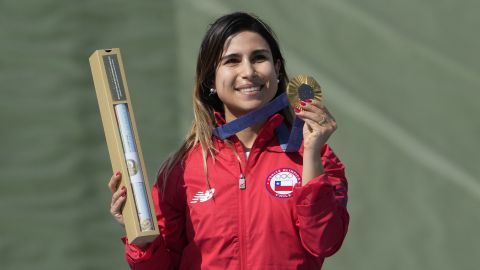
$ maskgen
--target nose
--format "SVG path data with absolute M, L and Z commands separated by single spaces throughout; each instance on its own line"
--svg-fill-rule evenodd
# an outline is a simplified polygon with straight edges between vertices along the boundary
M 252 62 L 248 60 L 247 60 L 243 62 L 242 68 L 242 72 L 241 74 L 243 78 L 250 79 L 254 77 L 256 73 L 255 68 Z

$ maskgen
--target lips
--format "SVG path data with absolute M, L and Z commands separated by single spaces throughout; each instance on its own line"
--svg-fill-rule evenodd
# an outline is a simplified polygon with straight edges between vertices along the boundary
M 253 94 L 259 92 L 260 92 L 263 87 L 263 85 L 251 85 L 247 86 L 242 86 L 235 88 L 239 91 L 244 94 Z

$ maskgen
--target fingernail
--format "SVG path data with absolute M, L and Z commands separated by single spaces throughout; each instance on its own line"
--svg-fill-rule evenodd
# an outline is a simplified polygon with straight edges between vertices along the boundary
M 301 110 L 295 107 L 293 108 L 295 113 L 299 113 Z
M 117 171 L 115 175 L 117 176 L 120 176 L 121 174 L 121 172 L 119 171 L 118 172 Z
M 305 106 L 307 104 L 303 101 L 300 101 L 301 106 Z
M 306 99 L 305 102 L 310 103 L 312 103 L 313 100 L 311 99 Z

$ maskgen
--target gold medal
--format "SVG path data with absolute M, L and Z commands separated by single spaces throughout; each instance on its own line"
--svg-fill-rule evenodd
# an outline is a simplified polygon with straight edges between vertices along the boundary
M 305 75 L 297 75 L 289 81 L 286 92 L 290 103 L 292 107 L 296 108 L 301 110 L 300 102 L 308 99 L 315 99 L 321 102 L 322 98 L 322 93 L 321 88 L 317 81 L 313 77 Z

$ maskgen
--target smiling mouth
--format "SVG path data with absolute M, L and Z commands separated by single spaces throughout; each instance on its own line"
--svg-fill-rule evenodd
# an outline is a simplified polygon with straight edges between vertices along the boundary
M 263 89 L 263 85 L 258 85 L 260 86 L 255 86 L 242 88 L 238 89 L 237 90 L 244 94 L 253 94 L 259 92 Z

